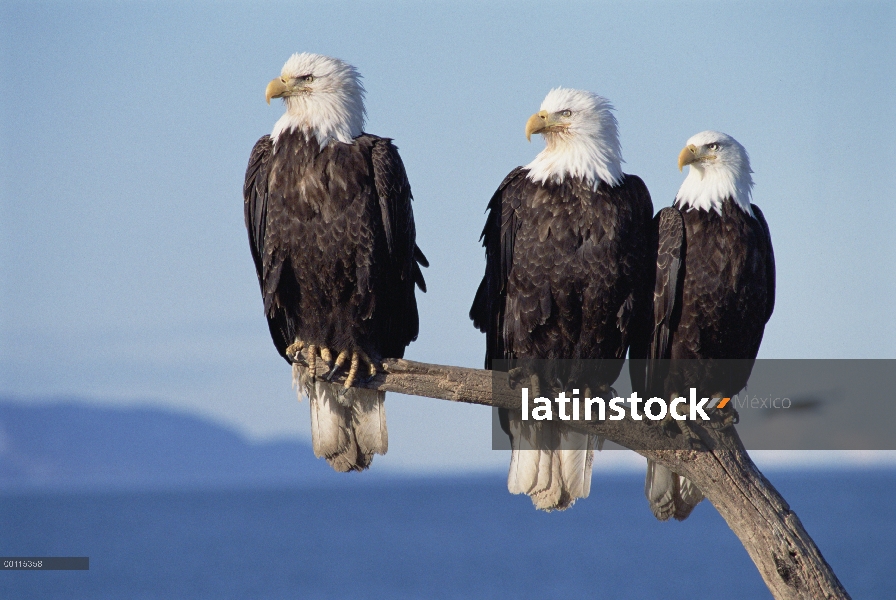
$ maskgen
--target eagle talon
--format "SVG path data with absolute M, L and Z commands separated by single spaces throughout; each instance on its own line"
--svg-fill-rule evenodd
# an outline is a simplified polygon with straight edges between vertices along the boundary
M 726 427 L 728 426 L 735 425 L 739 423 L 739 414 L 737 410 L 732 407 L 730 410 L 730 414 L 726 417 L 726 423 L 727 421 Z
M 359 350 L 352 353 L 350 367 L 344 383 L 345 388 L 352 387 L 358 379 L 362 363 L 366 366 L 367 373 L 366 377 L 372 377 L 376 376 L 377 372 L 376 366 L 363 350 Z
M 336 374 L 342 366 L 338 365 L 334 365 L 330 371 L 324 376 L 324 379 L 328 382 L 332 382 Z
M 721 409 L 716 409 L 712 415 L 713 418 L 712 422 L 718 430 L 725 429 L 738 423 L 739 423 L 739 413 L 732 407 L 726 407 Z
M 336 358 L 332 363 L 328 362 L 328 364 L 332 364 L 332 368 L 324 377 L 328 382 L 332 382 L 338 371 L 342 368 L 349 356 L 347 351 L 344 350 L 339 352 Z M 327 353 L 328 358 L 332 356 L 328 348 Z
M 350 359 L 350 365 L 343 385 L 344 389 L 351 388 L 358 380 L 367 385 L 378 373 L 376 366 L 362 350 L 353 351 L 341 350 L 333 361 L 332 359 L 332 351 L 325 347 L 320 347 L 321 358 L 326 361 L 328 365 L 332 365 L 328 372 L 322 376 L 323 380 L 332 383 L 340 371 Z M 316 351 L 317 347 L 310 345 L 309 352 L 312 348 Z M 360 375 L 366 370 L 367 375 Z
M 298 364 L 302 366 L 308 366 L 302 354 L 302 350 L 304 347 L 304 341 L 296 340 L 293 344 L 289 345 L 284 352 L 285 355 L 290 362 L 294 364 Z
M 703 441 L 691 429 L 686 422 L 673 419 L 668 413 L 664 418 L 659 421 L 658 424 L 662 432 L 670 439 L 674 439 L 680 435 L 685 436 L 689 450 L 699 450 L 705 447 Z
M 510 369 L 507 373 L 507 381 L 509 389 L 516 389 L 517 387 L 523 380 L 527 375 L 523 367 L 515 367 Z
M 542 388 L 541 381 L 537 373 L 531 364 L 527 363 L 522 366 L 511 368 L 507 373 L 507 384 L 510 389 L 515 390 L 519 388 L 528 386 L 531 397 L 540 397 Z
M 670 438 L 674 438 L 683 433 L 677 422 L 668 414 L 660 420 L 659 425 L 663 434 Z

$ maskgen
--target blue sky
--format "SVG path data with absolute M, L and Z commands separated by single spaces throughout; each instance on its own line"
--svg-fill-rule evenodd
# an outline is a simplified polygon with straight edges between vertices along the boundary
M 769 220 L 777 257 L 779 298 L 759 356 L 770 358 L 894 358 L 896 178 L 896 9 L 888 2 L 728 4 L 712 2 L 536 3 L 483 6 L 477 3 L 333 3 L 186 5 L 178 3 L 3 3 L 0 15 L 0 394 L 28 400 L 68 394 L 103 403 L 149 403 L 207 415 L 257 437 L 307 436 L 308 407 L 295 401 L 288 368 L 270 344 L 242 220 L 241 184 L 251 145 L 272 128 L 283 107 L 264 103 L 264 88 L 293 51 L 311 51 L 337 56 L 359 67 L 367 89 L 368 132 L 396 139 L 414 188 L 418 241 L 433 265 L 426 273 L 429 293 L 420 297 L 421 336 L 406 353 L 409 359 L 480 367 L 485 339 L 473 329 L 466 315 L 485 263 L 478 241 L 487 201 L 507 171 L 530 160 L 543 147 L 540 137 L 527 144 L 523 126 L 552 86 L 579 87 L 603 94 L 616 105 L 626 170 L 645 179 L 657 209 L 670 204 L 683 177 L 676 167 L 677 154 L 692 133 L 715 128 L 735 136 L 749 150 L 755 175 L 754 199 Z M 480 467 L 504 464 L 507 457 L 489 451 L 489 415 L 486 409 L 393 395 L 389 403 L 390 454 L 376 459 L 386 468 Z

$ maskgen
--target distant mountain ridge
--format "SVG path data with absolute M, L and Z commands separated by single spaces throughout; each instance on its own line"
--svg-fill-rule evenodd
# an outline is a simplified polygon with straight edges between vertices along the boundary
M 70 489 L 262 486 L 295 485 L 333 481 L 333 473 L 323 460 L 316 459 L 309 444 L 298 441 L 253 443 L 235 431 L 196 416 L 157 408 L 99 406 L 69 399 L 33 404 L 0 399 L 0 491 L 33 488 Z

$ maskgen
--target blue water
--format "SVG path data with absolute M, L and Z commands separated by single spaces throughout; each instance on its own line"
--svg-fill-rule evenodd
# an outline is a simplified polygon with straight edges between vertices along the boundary
M 713 508 L 705 501 L 685 523 L 658 523 L 651 516 L 642 495 L 642 476 L 595 474 L 591 497 L 563 513 L 536 513 L 527 498 L 508 495 L 501 476 L 367 482 L 349 477 L 330 488 L 304 489 L 54 494 L 44 493 L 0 496 L 0 556 L 90 556 L 89 572 L 0 572 L 0 598 L 177 598 L 181 599 L 256 598 L 548 598 L 571 597 L 630 598 L 756 598 L 771 597 L 740 543 Z M 896 470 L 856 472 L 771 473 L 769 477 L 796 512 L 853 598 L 896 598 L 896 502 Z

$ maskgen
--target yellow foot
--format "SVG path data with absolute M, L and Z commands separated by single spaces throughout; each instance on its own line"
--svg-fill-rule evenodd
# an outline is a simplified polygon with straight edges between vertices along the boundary
M 366 373 L 367 380 L 372 379 L 377 373 L 376 367 L 367 355 L 363 351 L 359 350 L 351 352 L 344 350 L 337 355 L 333 367 L 325 377 L 330 382 L 338 371 L 350 360 L 349 370 L 344 383 L 346 389 L 352 387 L 356 381 L 359 373 Z
M 730 402 L 722 408 L 716 408 L 711 415 L 714 421 L 718 418 L 718 428 L 723 429 L 739 423 L 739 413 Z
M 305 364 L 305 360 L 301 353 L 305 345 L 301 340 L 297 340 L 285 349 L 285 356 L 293 363 Z
M 305 352 L 305 357 L 310 375 L 313 381 L 316 377 L 317 358 L 319 357 L 325 362 L 328 367 L 333 364 L 332 353 L 328 347 L 309 344 Z
M 302 340 L 297 340 L 287 348 L 285 352 L 286 356 L 292 362 L 308 368 L 312 381 L 316 375 L 317 357 L 321 357 L 329 368 L 333 363 L 332 351 L 327 347 L 314 344 L 306 345 Z

